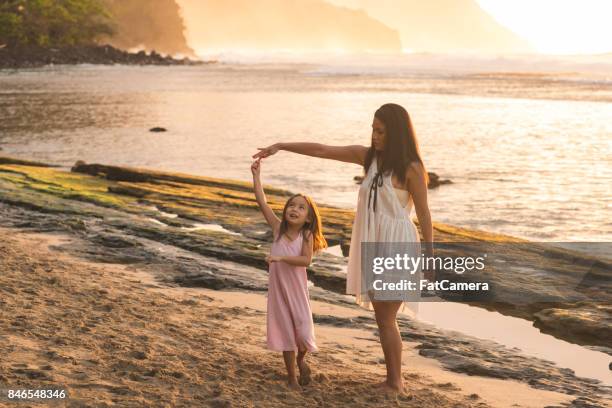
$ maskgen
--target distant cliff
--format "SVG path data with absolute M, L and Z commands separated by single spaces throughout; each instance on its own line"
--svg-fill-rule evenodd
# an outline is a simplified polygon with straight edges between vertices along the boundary
M 180 10 L 175 0 L 104 0 L 108 7 L 115 24 L 115 33 L 105 41 L 122 49 L 142 48 L 172 55 L 177 54 L 192 55 L 193 53 L 185 38 L 183 20 L 180 14 Z
M 528 42 L 497 22 L 494 18 L 482 9 L 476 0 L 326 0 L 334 4 L 364 11 L 374 18 L 399 31 L 403 47 L 411 50 L 432 52 L 465 51 L 500 53 L 532 51 Z
M 320 0 L 184 0 L 177 0 L 183 10 L 189 43 L 195 49 L 221 49 L 225 50 L 240 49 L 281 49 L 327 51 L 332 50 L 362 51 L 367 50 L 376 50 L 397 51 L 401 50 L 401 43 L 398 32 L 369 16 L 364 12 L 335 6 Z

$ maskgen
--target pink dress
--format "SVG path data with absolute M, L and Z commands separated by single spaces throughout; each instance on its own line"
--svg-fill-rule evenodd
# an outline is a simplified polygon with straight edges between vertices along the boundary
M 276 351 L 296 351 L 300 350 L 317 351 L 318 349 L 315 343 L 314 327 L 308 291 L 306 267 L 294 266 L 284 262 L 272 262 L 269 267 L 268 295 L 267 306 L 267 348 Z M 284 235 L 278 240 L 273 241 L 270 255 L 283 256 L 301 256 L 303 238 L 301 232 L 295 240 L 291 241 Z

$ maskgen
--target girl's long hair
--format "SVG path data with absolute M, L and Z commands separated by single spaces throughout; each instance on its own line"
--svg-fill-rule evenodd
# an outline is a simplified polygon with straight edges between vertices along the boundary
M 300 196 L 304 198 L 308 204 L 309 218 L 311 222 L 306 221 L 300 232 L 304 236 L 304 232 L 310 232 L 313 242 L 313 253 L 328 247 L 327 242 L 323 235 L 321 217 L 318 208 L 312 199 L 304 194 L 298 193 L 290 197 L 285 204 L 283 211 L 277 239 L 278 240 L 288 231 L 288 223 L 286 219 L 286 212 L 289 205 L 293 199 Z
M 385 146 L 382 155 L 382 167 L 381 171 L 386 174 L 392 172 L 403 185 L 405 182 L 406 172 L 411 163 L 416 162 L 420 163 L 425 171 L 425 167 L 421 157 L 416 136 L 408 112 L 400 105 L 391 103 L 383 105 L 375 112 L 374 117 L 381 121 L 385 127 Z M 376 150 L 372 144 L 366 155 L 364 163 L 364 171 L 367 172 L 373 160 Z M 429 182 L 426 170 L 425 173 L 426 183 Z

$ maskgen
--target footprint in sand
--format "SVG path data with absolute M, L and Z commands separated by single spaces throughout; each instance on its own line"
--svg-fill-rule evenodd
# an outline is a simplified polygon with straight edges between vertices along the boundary
M 72 357 L 68 357 L 60 354 L 56 351 L 51 350 L 44 353 L 44 356 L 53 361 L 64 363 L 72 362 L 74 365 L 75 361 Z
M 142 351 L 132 351 L 131 353 L 130 351 L 130 356 L 138 360 L 146 360 L 148 357 L 146 352 Z
M 145 382 L 149 380 L 150 379 L 145 378 L 142 376 L 138 374 L 134 373 L 130 373 L 128 376 L 128 378 L 132 381 L 141 382 Z
M 57 338 L 54 340 L 54 344 L 62 346 L 68 345 L 68 341 L 64 338 Z
M 157 376 L 160 372 L 161 371 L 157 368 L 153 368 L 143 373 L 144 376 L 149 377 L 153 377 Z
M 78 372 L 71 375 L 71 376 L 74 380 L 81 381 L 85 381 L 89 379 L 89 375 L 85 372 Z
M 327 383 L 329 382 L 329 378 L 326 374 L 322 373 L 318 373 L 313 376 L 315 382 L 322 383 Z
M 197 306 L 199 305 L 199 301 L 196 299 L 185 299 L 180 302 L 181 304 L 189 306 Z
M 221 398 L 215 398 L 209 401 L 209 403 L 211 408 L 228 408 L 232 405 L 231 404 L 230 402 Z
M 27 377 L 28 379 L 35 380 L 41 380 L 52 381 L 53 377 L 45 372 L 37 369 L 23 368 L 15 368 L 11 370 L 14 374 L 16 374 Z
M 133 390 L 128 387 L 124 386 L 117 386 L 106 384 L 96 383 L 88 382 L 90 383 L 74 384 L 71 386 L 75 388 L 90 389 L 94 389 L 98 388 L 100 389 L 104 389 L 112 393 L 117 395 L 128 396 L 135 396 L 141 394 L 138 392 Z
M 448 382 L 446 383 L 440 383 L 436 384 L 436 387 L 443 389 L 457 391 L 462 390 L 454 384 Z

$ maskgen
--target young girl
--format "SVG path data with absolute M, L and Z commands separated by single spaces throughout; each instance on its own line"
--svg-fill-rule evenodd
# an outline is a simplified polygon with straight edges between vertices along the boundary
M 255 195 L 259 206 L 267 222 L 273 230 L 274 239 L 270 254 L 266 259 L 269 264 L 269 279 L 267 309 L 267 345 L 269 349 L 282 352 L 288 375 L 288 386 L 295 390 L 310 382 L 310 369 L 305 360 L 306 353 L 316 351 L 313 321 L 308 292 L 306 267 L 310 265 L 314 253 L 328 246 L 323 236 L 320 216 L 317 207 L 309 197 L 299 194 L 292 196 L 285 204 L 281 221 L 267 203 L 260 179 L 260 158 L 251 165 Z M 296 374 L 296 362 L 300 373 L 299 383 Z

